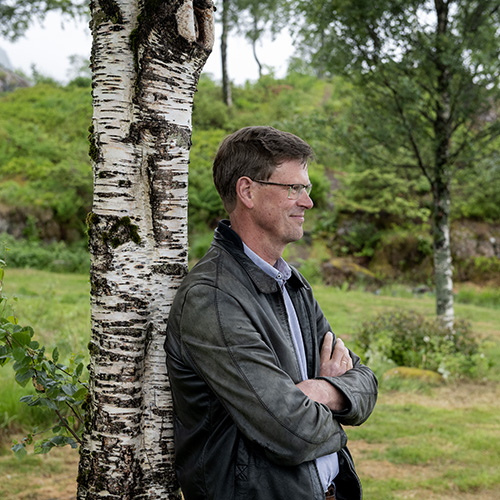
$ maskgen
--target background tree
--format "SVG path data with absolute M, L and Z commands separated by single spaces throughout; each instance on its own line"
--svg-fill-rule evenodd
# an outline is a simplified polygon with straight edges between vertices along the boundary
M 11 40 L 15 40 L 21 36 L 35 20 L 42 21 L 48 12 L 57 11 L 69 17 L 77 17 L 86 15 L 88 11 L 88 2 L 84 0 L 83 1 L 71 0 L 3 0 L 0 3 L 0 36 Z
M 221 61 L 222 83 L 223 102 L 230 108 L 232 105 L 232 93 L 228 67 L 228 51 L 227 42 L 230 30 L 231 30 L 229 18 L 230 18 L 230 12 L 231 0 L 222 0 L 221 25 L 222 25 L 221 42 Z
M 433 247 L 437 305 L 437 313 L 450 326 L 453 322 L 452 268 L 449 223 L 451 198 L 450 187 L 452 179 L 459 169 L 472 168 L 500 132 L 497 113 L 500 102 L 500 6 L 496 0 L 482 0 L 463 2 L 452 0 L 426 0 L 369 2 L 337 0 L 326 1 L 298 1 L 297 7 L 304 20 L 301 29 L 305 51 L 313 65 L 327 68 L 331 74 L 342 73 L 354 82 L 357 94 L 353 109 L 353 125 L 348 134 L 351 146 L 363 166 L 374 164 L 383 169 L 396 169 L 402 177 L 412 179 L 419 174 L 428 181 L 432 195 Z
M 94 197 L 92 211 L 88 218 L 91 271 L 92 332 L 89 348 L 91 357 L 88 418 L 81 454 L 78 482 L 78 499 L 156 499 L 177 498 L 173 461 L 172 413 L 163 346 L 168 311 L 176 288 L 187 271 L 187 192 L 188 160 L 191 143 L 191 120 L 192 102 L 199 75 L 213 45 L 213 4 L 203 0 L 147 1 L 131 0 L 114 3 L 101 0 L 92 2 L 93 127 L 91 131 L 91 153 L 94 169 Z
M 253 55 L 258 67 L 258 74 L 260 79 L 263 73 L 263 67 L 257 55 L 257 43 L 261 38 L 264 32 L 269 31 L 274 34 L 283 28 L 282 22 L 285 18 L 281 18 L 278 14 L 284 5 L 282 0 L 268 0 L 264 1 L 250 0 L 222 0 L 222 11 L 220 17 L 222 31 L 221 36 L 221 60 L 223 101 L 228 107 L 232 107 L 232 94 L 228 63 L 228 36 L 233 31 L 243 34 L 250 42 L 252 46 Z
M 278 14 L 281 4 L 281 0 L 268 0 L 264 1 L 250 0 L 233 0 L 232 19 L 233 25 L 237 31 L 245 36 L 252 46 L 252 52 L 257 65 L 259 78 L 263 76 L 263 66 L 258 57 L 257 52 L 257 44 L 263 34 L 267 31 L 274 34 L 282 28 Z

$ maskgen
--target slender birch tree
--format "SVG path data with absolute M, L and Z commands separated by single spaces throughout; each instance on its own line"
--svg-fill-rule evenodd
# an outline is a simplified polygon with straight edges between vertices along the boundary
M 458 169 L 469 168 L 489 149 L 488 145 L 500 135 L 500 126 L 497 116 L 500 99 L 500 5 L 497 0 L 460 1 L 456 0 L 382 0 L 375 2 L 336 0 L 298 0 L 292 3 L 297 10 L 296 18 L 304 20 L 301 30 L 305 50 L 312 64 L 333 74 L 342 74 L 355 84 L 355 95 L 350 147 L 361 158 L 364 165 L 375 164 L 380 169 L 395 168 L 403 178 L 419 176 L 425 178 L 432 194 L 432 224 L 436 294 L 436 312 L 449 327 L 454 321 L 452 266 L 450 236 L 451 182 Z
M 88 220 L 91 261 L 91 291 L 92 331 L 90 345 L 90 383 L 87 419 L 78 475 L 78 499 L 156 499 L 179 498 L 173 467 L 172 409 L 163 346 L 167 316 L 176 289 L 187 270 L 187 191 L 192 105 L 199 75 L 213 46 L 213 5 L 210 0 L 91 0 L 93 94 L 93 122 L 90 137 L 94 174 L 94 201 Z
M 220 50 L 221 48 L 221 60 L 222 82 L 223 101 L 228 107 L 232 107 L 232 94 L 231 83 L 228 70 L 228 52 L 227 41 L 230 29 L 229 22 L 230 8 L 231 0 L 222 0 L 222 6 L 221 21 L 222 29 Z

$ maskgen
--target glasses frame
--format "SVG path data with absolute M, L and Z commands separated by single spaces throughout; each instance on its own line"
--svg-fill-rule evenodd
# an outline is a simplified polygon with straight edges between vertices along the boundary
M 306 185 L 298 183 L 290 184 L 280 183 L 260 180 L 250 179 L 253 181 L 261 184 L 268 185 L 272 185 L 286 187 L 288 188 L 288 199 L 295 200 L 299 199 L 303 191 L 305 191 L 309 197 L 312 188 L 312 184 L 310 183 Z M 292 191 L 297 191 L 296 197 L 292 197 Z

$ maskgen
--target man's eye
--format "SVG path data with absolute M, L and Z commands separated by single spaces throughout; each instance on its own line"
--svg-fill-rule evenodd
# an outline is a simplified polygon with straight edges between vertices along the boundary
M 300 193 L 302 189 L 302 185 L 300 184 L 294 184 L 296 185 L 292 185 L 292 191 L 294 194 L 299 193 Z

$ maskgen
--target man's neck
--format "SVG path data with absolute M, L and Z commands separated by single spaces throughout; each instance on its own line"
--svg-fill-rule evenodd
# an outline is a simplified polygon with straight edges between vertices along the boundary
M 245 230 L 244 225 L 231 222 L 231 227 L 238 235 L 246 246 L 252 250 L 256 254 L 272 266 L 280 259 L 285 247 L 281 248 L 276 248 L 267 241 L 264 240 L 256 235 L 251 234 L 250 232 Z

